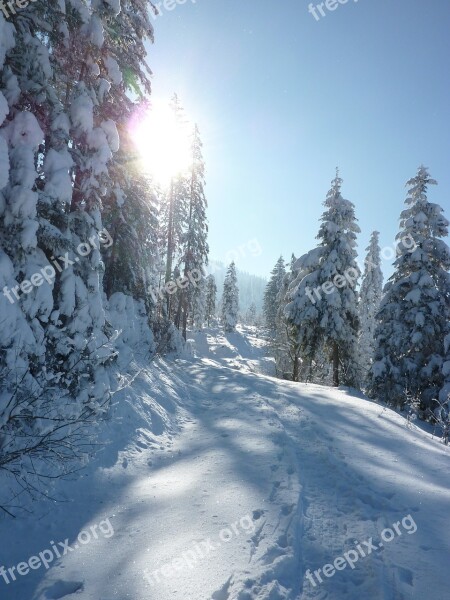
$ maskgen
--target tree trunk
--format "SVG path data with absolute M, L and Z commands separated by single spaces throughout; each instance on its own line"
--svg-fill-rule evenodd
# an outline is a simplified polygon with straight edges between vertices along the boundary
M 182 290 L 180 296 L 177 311 L 174 322 L 177 329 L 180 329 L 181 318 L 181 314 L 183 302 L 183 298 L 184 290 Z
M 299 358 L 296 354 L 294 357 L 293 370 L 293 374 L 292 379 L 294 382 L 298 382 L 299 376 Z
M 338 344 L 335 342 L 333 346 L 332 360 L 333 362 L 333 386 L 338 388 L 339 384 L 339 351 Z
M 182 332 L 183 338 L 186 342 L 187 334 L 187 328 L 188 308 L 188 300 L 187 293 L 185 293 L 183 297 L 183 317 Z
M 165 281 L 166 285 L 170 280 L 172 275 L 173 247 L 174 235 L 173 228 L 174 208 L 173 204 L 174 198 L 174 183 L 172 177 L 171 183 L 169 203 L 169 218 L 168 225 L 167 248 L 167 253 L 166 268 Z M 170 320 L 170 312 L 171 307 L 170 298 L 170 294 L 167 294 L 167 315 Z
M 108 299 L 111 297 L 112 293 L 114 278 L 115 264 L 116 258 L 117 244 L 118 228 L 117 223 L 114 223 L 113 236 L 112 235 L 113 241 L 109 262 L 105 269 L 106 273 L 105 282 L 105 294 Z M 106 258 L 105 261 L 106 264 Z
M 195 178 L 194 165 L 193 163 L 191 174 L 190 194 L 189 213 L 188 238 L 188 243 L 185 260 L 184 278 L 187 279 L 189 274 L 191 254 L 191 242 L 192 220 L 194 185 Z M 187 325 L 189 305 L 188 293 L 187 289 L 183 289 L 180 304 L 183 310 L 182 337 L 186 341 L 187 336 Z

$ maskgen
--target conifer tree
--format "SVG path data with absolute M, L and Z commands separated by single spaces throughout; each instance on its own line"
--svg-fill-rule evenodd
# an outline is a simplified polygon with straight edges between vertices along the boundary
M 189 181 L 184 172 L 179 172 L 172 176 L 169 188 L 166 194 L 166 199 L 161 208 L 161 218 L 164 225 L 164 238 L 166 246 L 166 254 L 165 283 L 167 284 L 173 277 L 174 261 L 176 256 L 180 254 L 188 217 L 188 206 L 187 204 L 190 193 Z M 170 105 L 173 112 L 176 127 L 183 131 L 186 127 L 186 118 L 184 110 L 176 94 L 174 94 Z M 171 306 L 171 298 L 169 294 L 167 297 L 167 313 L 169 318 L 173 316 Z
M 205 321 L 206 311 L 206 281 L 203 276 L 196 285 L 192 294 L 192 319 L 193 325 L 196 330 L 201 330 L 203 326 Z
M 332 362 L 333 374 L 333 385 L 338 386 L 341 380 L 346 385 L 356 385 L 356 345 L 358 330 L 357 301 L 356 285 L 359 272 L 356 263 L 356 235 L 359 231 L 354 212 L 354 205 L 342 197 L 341 190 L 342 180 L 337 173 L 324 203 L 326 209 L 321 219 L 322 223 L 317 237 L 320 241 L 319 246 L 298 259 L 293 268 L 299 273 L 291 285 L 290 301 L 285 310 L 288 322 L 295 330 L 296 341 L 302 359 L 307 363 L 311 364 L 322 348 L 326 352 Z
M 203 273 L 208 261 L 209 250 L 207 240 L 208 227 L 206 214 L 207 202 L 204 191 L 205 181 L 205 170 L 202 153 L 202 144 L 198 127 L 195 125 L 192 138 L 192 160 L 189 185 L 187 229 L 183 244 L 181 261 L 184 265 L 184 277 L 188 278 L 189 273 L 194 270 L 199 273 Z M 193 291 L 188 287 L 182 290 L 180 308 L 183 314 L 183 336 L 186 340 L 186 330 L 191 297 L 197 295 L 197 307 L 202 295 L 199 290 Z M 204 293 L 204 285 L 199 286 Z
M 231 332 L 235 330 L 238 321 L 239 305 L 239 294 L 238 287 L 235 264 L 234 261 L 228 267 L 224 283 L 222 301 L 222 324 L 226 332 Z
M 267 284 L 264 296 L 263 309 L 266 325 L 272 337 L 275 335 L 277 314 L 277 296 L 282 286 L 282 283 L 286 273 L 284 260 L 282 256 L 279 257 L 273 269 L 268 283 Z
M 121 146 L 110 169 L 112 178 L 116 181 L 116 185 L 112 190 L 103 208 L 103 223 L 111 238 L 111 245 L 102 247 L 105 266 L 104 289 L 108 298 L 117 291 L 131 296 L 137 300 L 143 300 L 147 306 L 148 316 L 152 317 L 154 303 L 148 291 L 148 287 L 156 287 L 156 280 L 159 263 L 158 244 L 159 188 L 151 178 L 140 171 L 138 162 L 135 158 L 136 153 L 127 131 L 124 127 L 120 132 Z
M 364 264 L 364 271 L 361 285 L 359 303 L 360 332 L 358 357 L 361 368 L 361 377 L 363 382 L 366 382 L 370 367 L 372 363 L 375 349 L 375 338 L 376 316 L 379 309 L 382 295 L 383 283 L 383 278 L 380 261 L 379 232 L 373 232 L 371 238 L 370 243 L 366 250 L 368 251 Z
M 212 274 L 207 277 L 206 282 L 206 300 L 205 317 L 208 327 L 209 327 L 216 314 L 216 302 L 217 288 L 214 276 Z
M 152 34 L 147 7 L 134 0 L 104 3 L 65 2 L 49 1 L 30 4 L 14 16 L 14 25 L 6 22 L 0 13 L 0 263 L 0 282 L 12 289 L 46 270 L 48 279 L 30 287 L 11 303 L 2 295 L 2 318 L 15 325 L 17 341 L 11 346 L 10 327 L 0 328 L 0 376 L 7 392 L 0 403 L 0 438 L 7 439 L 14 430 L 16 447 L 12 453 L 4 443 L 0 455 L 1 466 L 19 463 L 19 473 L 34 472 L 37 458 L 64 463 L 77 455 L 73 442 L 87 443 L 84 427 L 107 411 L 109 395 L 109 375 L 105 370 L 116 355 L 108 337 L 103 290 L 103 264 L 101 256 L 104 208 L 113 190 L 119 190 L 120 183 L 113 168 L 114 154 L 120 149 L 116 122 L 125 123 L 133 103 L 127 96 L 130 86 L 150 91 L 143 41 Z
M 437 407 L 435 402 L 433 403 L 434 415 L 437 411 L 438 421 L 440 419 L 447 434 L 447 444 L 448 442 L 448 437 L 450 433 L 450 322 L 447 329 L 448 333 L 444 339 L 444 350 L 445 354 L 442 369 L 443 385 L 439 393 L 439 397 L 437 399 Z
M 249 307 L 246 317 L 246 324 L 251 326 L 255 326 L 257 321 L 257 310 L 256 305 L 253 301 Z
M 423 408 L 432 406 L 433 399 L 437 398 L 443 383 L 442 369 L 445 355 L 444 341 L 450 319 L 450 250 L 444 239 L 448 234 L 448 222 L 440 205 L 428 201 L 429 186 L 437 183 L 429 174 L 425 166 L 420 166 L 416 176 L 407 182 L 408 190 L 405 207 L 400 218 L 400 230 L 397 236 L 397 258 L 394 264 L 395 270 L 384 288 L 384 295 L 377 318 L 375 358 L 370 374 L 370 394 L 399 406 L 403 406 L 408 395 L 420 400 Z
M 276 321 L 275 336 L 270 347 L 273 349 L 275 360 L 276 373 L 278 377 L 294 381 L 299 381 L 299 367 L 300 363 L 298 347 L 296 342 L 294 329 L 286 318 L 285 309 L 289 301 L 288 291 L 295 278 L 295 272 L 294 267 L 296 259 L 293 253 L 292 255 L 288 270 L 283 278 L 279 291 L 276 298 Z

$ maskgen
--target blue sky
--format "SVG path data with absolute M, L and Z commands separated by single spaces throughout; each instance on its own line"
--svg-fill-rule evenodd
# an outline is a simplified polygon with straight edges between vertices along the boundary
M 176 90 L 191 119 L 197 121 L 202 134 L 207 171 L 211 256 L 220 260 L 236 255 L 239 268 L 266 277 L 281 253 L 287 260 L 293 252 L 298 256 L 315 246 L 323 201 L 338 164 L 343 180 L 343 195 L 354 203 L 361 230 L 358 250 L 363 256 L 372 230 L 380 230 L 382 246 L 392 246 L 405 196 L 405 181 L 414 175 L 420 163 L 426 164 L 439 183 L 429 197 L 443 206 L 450 219 L 450 3 L 446 0 L 352 0 L 316 21 L 308 11 L 308 0 L 226 0 L 188 0 L 171 11 L 164 10 L 154 22 L 156 43 L 149 48 L 148 61 L 154 73 L 153 92 L 157 98 L 170 97 Z M 385 272 L 391 272 L 387 262 Z

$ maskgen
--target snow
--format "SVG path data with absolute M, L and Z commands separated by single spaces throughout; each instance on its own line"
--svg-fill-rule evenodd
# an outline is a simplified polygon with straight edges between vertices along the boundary
M 309 270 L 310 268 L 314 268 L 317 263 L 323 255 L 323 249 L 320 245 L 314 249 L 310 251 L 306 254 L 297 259 L 293 266 L 293 271 L 302 270 Z
M 8 124 L 3 130 L 3 134 L 10 143 L 12 147 L 28 146 L 37 151 L 39 144 L 43 141 L 44 135 L 35 116 L 31 112 L 25 111 L 16 114 L 13 121 Z
M 96 15 L 92 15 L 89 23 L 86 27 L 82 29 L 89 37 L 92 44 L 100 48 L 103 46 L 104 40 L 104 31 L 102 22 L 101 18 Z
M 7 100 L 10 107 L 11 107 L 16 103 L 19 98 L 21 93 L 17 77 L 12 73 L 10 68 L 6 67 L 3 72 L 2 76 L 4 87 L 5 88 L 1 91 Z
M 107 138 L 108 143 L 112 152 L 117 152 L 119 149 L 119 145 L 120 143 L 118 131 L 115 122 L 109 119 L 110 120 L 103 121 L 100 126 L 105 133 Z
M 121 10 L 121 0 L 105 0 L 106 2 L 111 8 L 113 12 L 114 16 L 120 15 L 119 14 Z
M 51 131 L 56 131 L 60 130 L 69 136 L 70 126 L 70 121 L 66 113 L 62 112 L 53 119 L 51 125 L 50 124 Z
M 9 112 L 9 107 L 6 99 L 0 90 L 0 125 L 2 124 Z
M 6 186 L 8 182 L 9 174 L 9 162 L 8 149 L 6 141 L 0 133 L 0 190 Z M 0 214 L 2 211 L 0 206 L 0 208 Z
M 70 114 L 72 123 L 74 127 L 79 128 L 82 132 L 89 133 L 93 128 L 93 103 L 91 98 L 82 89 L 82 93 L 73 99 L 70 108 Z
M 103 128 L 97 127 L 88 133 L 87 138 L 88 144 L 90 148 L 96 150 L 91 159 L 90 164 L 92 171 L 95 175 L 99 175 L 103 173 L 107 174 L 107 164 L 112 156 L 111 150 L 108 144 L 107 134 L 105 132 Z
M 416 305 L 420 303 L 422 293 L 420 289 L 421 288 L 418 288 L 414 289 L 405 296 L 405 301 L 410 302 Z
M 116 395 L 113 418 L 99 427 L 99 440 L 105 447 L 77 481 L 58 482 L 52 493 L 66 502 L 35 505 L 35 514 L 17 521 L 1 520 L 0 565 L 12 566 L 67 538 L 73 549 L 47 569 L 41 568 L 6 585 L 0 577 L 0 596 L 6 600 L 48 600 L 56 598 L 83 600 L 283 600 L 359 600 L 442 599 L 448 597 L 449 518 L 450 455 L 448 449 L 428 431 L 406 425 L 404 417 L 346 389 L 287 382 L 269 376 L 273 364 L 265 355 L 265 343 L 256 329 L 239 327 L 230 334 L 212 328 L 193 334 L 194 355 L 190 358 L 131 362 L 127 378 L 129 385 Z M 317 570 L 371 537 L 379 545 L 382 530 L 409 517 L 418 528 L 406 530 L 382 547 L 314 587 L 306 577 L 307 569 Z M 136 309 L 120 294 L 110 302 L 116 320 Z M 76 542 L 78 534 L 103 522 L 102 533 L 85 545 Z M 189 553 L 202 548 L 195 561 Z
M 104 98 L 105 94 L 107 94 L 111 88 L 111 83 L 107 80 L 103 78 L 98 78 L 97 81 L 98 88 L 97 89 L 97 96 L 100 103 L 104 102 Z
M 118 85 L 122 82 L 122 74 L 120 70 L 119 66 L 116 60 L 111 56 L 107 56 L 104 60 L 105 65 L 109 76 L 113 84 Z
M 0 14 L 0 69 L 3 67 L 5 60 L 6 55 L 9 50 L 13 48 L 15 44 L 14 37 L 14 32 L 15 30 L 13 24 L 8 22 L 2 14 Z
M 70 203 L 72 196 L 72 183 L 69 169 L 73 166 L 73 162 L 69 152 L 66 148 L 58 151 L 50 147 L 46 155 L 44 163 L 44 169 L 47 179 L 45 187 L 46 193 L 62 202 Z

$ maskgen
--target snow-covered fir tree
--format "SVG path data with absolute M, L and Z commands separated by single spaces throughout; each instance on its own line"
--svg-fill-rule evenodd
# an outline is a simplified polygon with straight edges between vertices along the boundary
M 251 326 L 255 326 L 257 322 L 257 311 L 256 304 L 252 303 L 249 308 L 245 316 L 245 322 L 246 324 Z
M 202 277 L 194 289 L 192 293 L 192 322 L 193 326 L 197 331 L 202 329 L 204 325 L 206 316 L 206 296 L 207 288 L 206 279 Z
M 222 301 L 221 321 L 225 331 L 230 332 L 234 331 L 238 322 L 239 306 L 239 294 L 235 263 L 233 261 L 228 268 L 224 283 Z
M 115 137 L 115 153 L 108 170 L 109 184 L 107 192 L 102 199 L 102 214 L 103 222 L 113 241 L 108 248 L 102 247 L 105 266 L 104 288 L 108 298 L 117 291 L 144 302 L 150 321 L 155 319 L 153 300 L 145 291 L 150 285 L 155 286 L 158 266 L 158 218 L 159 190 L 156 184 L 144 173 L 138 160 L 131 133 L 131 124 L 148 110 L 148 101 L 143 100 L 143 94 L 151 94 L 150 78 L 151 72 L 144 58 L 146 51 L 144 44 L 147 39 L 153 42 L 153 29 L 147 7 L 137 0 L 123 0 L 111 4 L 103 32 L 104 41 L 102 48 L 104 58 L 100 68 L 105 80 L 101 85 L 105 100 L 102 110 L 105 116 L 103 126 L 109 137 Z M 138 95 L 138 102 L 132 100 Z M 114 128 L 114 123 L 117 129 L 117 136 Z M 127 44 L 121 43 L 126 38 Z
M 443 403 L 447 403 L 450 412 L 450 322 L 448 328 L 449 332 L 446 336 L 444 340 L 445 360 L 443 364 L 443 370 L 444 384 L 441 390 L 440 395 L 440 401 Z
M 205 313 L 205 319 L 207 323 L 208 327 L 214 319 L 216 314 L 216 304 L 217 288 L 214 276 L 211 273 L 206 279 L 206 290 Z
M 292 282 L 295 278 L 294 266 L 297 260 L 292 253 L 289 268 L 284 277 L 279 291 L 276 298 L 276 305 L 277 311 L 276 318 L 275 335 L 270 346 L 274 354 L 275 361 L 276 375 L 281 378 L 295 381 L 299 381 L 299 368 L 300 364 L 298 346 L 296 341 L 295 330 L 292 325 L 288 322 L 285 313 L 285 309 L 289 301 L 288 292 Z
M 423 408 L 432 407 L 433 399 L 437 398 L 443 384 L 444 342 L 450 319 L 450 249 L 443 239 L 448 235 L 448 222 L 440 205 L 428 201 L 429 186 L 437 184 L 425 167 L 421 165 L 416 176 L 407 182 L 408 190 L 405 210 L 401 213 L 395 270 L 384 288 L 384 295 L 377 318 L 376 339 L 376 350 L 370 376 L 370 395 L 402 407 L 408 394 L 420 400 Z
M 358 358 L 361 370 L 361 381 L 366 384 L 368 374 L 373 360 L 375 345 L 375 338 L 376 316 L 379 310 L 382 295 L 383 283 L 383 277 L 381 269 L 381 265 L 379 239 L 379 233 L 375 231 L 372 234 L 369 246 L 366 248 L 367 254 L 364 263 L 364 271 L 361 284 L 359 302 L 360 335 L 359 344 Z
M 189 185 L 187 227 L 186 234 L 183 241 L 181 261 L 184 265 L 184 277 L 187 278 L 192 271 L 203 274 L 208 261 L 209 248 L 207 241 L 208 226 L 206 213 L 207 202 L 204 190 L 205 184 L 205 168 L 202 153 L 202 144 L 198 127 L 195 125 L 193 133 L 191 146 L 192 160 L 189 177 Z M 186 330 L 189 311 L 196 296 L 197 310 L 200 302 L 205 302 L 205 287 L 202 276 L 198 289 L 193 290 L 189 285 L 181 291 L 181 301 L 179 306 L 176 324 L 180 324 L 180 313 L 182 313 L 182 330 L 184 339 L 186 339 Z
M 0 283 L 19 293 L 11 303 L 6 293 L 0 298 L 2 319 L 12 326 L 0 328 L 0 376 L 4 386 L 0 404 L 0 437 L 6 439 L 15 431 L 14 445 L 2 444 L 0 463 L 14 473 L 37 473 L 38 459 L 54 466 L 76 459 L 79 447 L 89 448 L 87 426 L 106 412 L 109 395 L 109 375 L 105 370 L 117 354 L 107 336 L 112 331 L 107 322 L 103 292 L 103 264 L 100 252 L 105 242 L 103 218 L 104 207 L 119 182 L 112 167 L 120 143 L 116 122 L 125 122 L 132 102 L 125 97 L 129 88 L 140 85 L 149 93 L 149 71 L 145 64 L 144 40 L 152 34 L 147 8 L 135 0 L 106 3 L 57 2 L 51 1 L 32 4 L 14 17 L 14 25 L 0 17 Z M 13 348 L 11 335 L 14 330 L 15 339 Z
M 161 209 L 161 218 L 163 235 L 162 239 L 165 246 L 165 257 L 166 261 L 165 274 L 165 283 L 173 280 L 174 260 L 181 254 L 183 241 L 185 234 L 188 217 L 188 200 L 190 196 L 190 181 L 184 172 L 179 172 L 172 176 L 169 187 L 166 193 L 165 201 L 162 202 Z M 176 93 L 172 99 L 170 105 L 173 115 L 175 126 L 181 130 L 185 130 L 187 125 L 185 112 Z M 177 318 L 171 305 L 172 298 L 167 294 L 167 312 L 168 316 L 179 320 L 180 314 Z
M 264 298 L 263 311 L 266 325 L 272 337 L 275 335 L 277 314 L 277 305 L 276 298 L 281 288 L 284 277 L 286 273 L 285 262 L 282 256 L 279 257 L 273 269 L 265 290 Z
M 290 301 L 284 310 L 289 324 L 295 328 L 295 337 L 302 360 L 311 366 L 321 349 L 326 353 L 332 363 L 333 373 L 333 385 L 338 386 L 341 382 L 348 386 L 357 384 L 356 367 L 356 347 L 358 331 L 358 308 L 356 287 L 359 272 L 356 262 L 356 234 L 360 231 L 355 218 L 354 205 L 342 197 L 341 190 L 342 180 L 337 173 L 324 203 L 326 209 L 321 219 L 322 223 L 317 237 L 320 241 L 320 245 L 298 259 L 293 268 L 299 273 L 290 286 Z
M 148 306 L 148 314 L 152 319 L 154 309 L 152 297 L 147 291 L 149 287 L 157 288 L 157 273 L 159 264 L 158 245 L 158 222 L 159 188 L 148 176 L 142 174 L 136 161 L 129 158 L 136 155 L 127 130 L 120 130 L 121 146 L 111 170 L 118 183 L 105 203 L 103 213 L 103 223 L 111 238 L 110 243 L 102 246 L 105 267 L 104 288 L 108 298 L 117 291 L 131 296 L 137 300 L 143 300 Z

